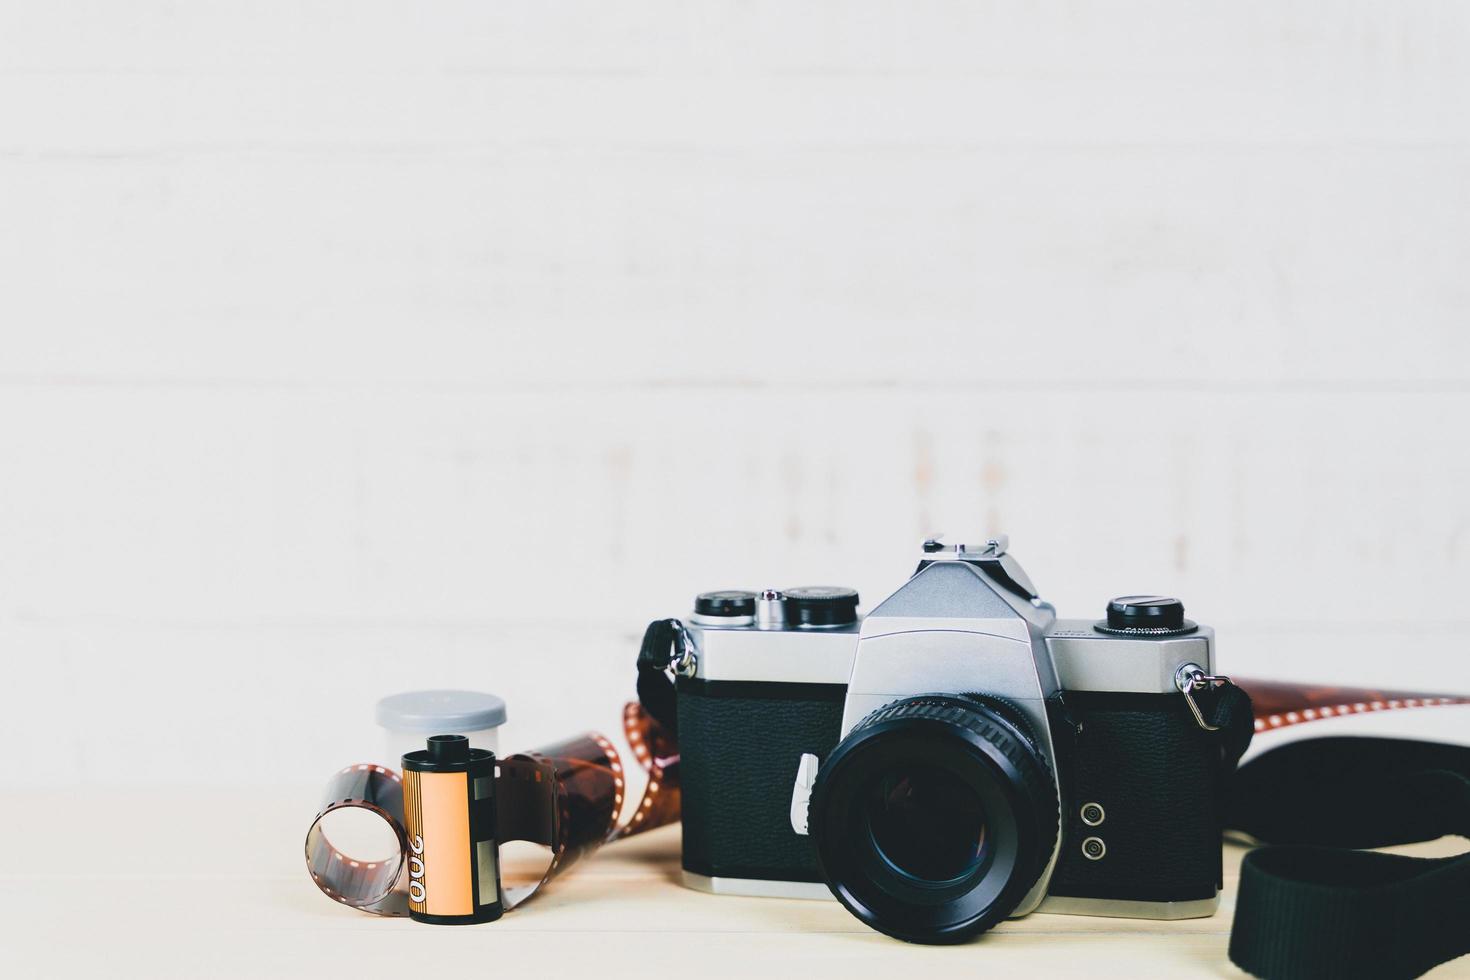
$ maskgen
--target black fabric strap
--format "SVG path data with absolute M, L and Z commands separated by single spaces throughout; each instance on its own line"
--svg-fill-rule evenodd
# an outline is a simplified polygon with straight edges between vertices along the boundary
M 1218 730 L 1224 770 L 1228 775 L 1232 775 L 1238 762 L 1250 745 L 1254 732 L 1254 712 L 1252 703 L 1246 692 L 1226 679 L 1223 683 L 1204 692 L 1192 695 L 1201 703 L 1201 709 L 1206 717 Z
M 678 620 L 664 619 L 651 622 L 644 633 L 637 661 L 637 690 L 640 701 L 645 709 L 671 737 L 677 738 L 677 709 L 675 684 L 668 672 L 681 626 Z
M 1394 739 L 1317 738 L 1286 744 L 1240 767 L 1231 786 L 1226 824 L 1273 846 L 1255 849 L 1244 858 L 1229 956 L 1241 969 L 1268 980 L 1348 980 L 1414 977 L 1443 962 L 1470 952 L 1470 854 L 1431 859 L 1355 850 L 1436 839 L 1448 835 L 1470 836 L 1470 747 Z

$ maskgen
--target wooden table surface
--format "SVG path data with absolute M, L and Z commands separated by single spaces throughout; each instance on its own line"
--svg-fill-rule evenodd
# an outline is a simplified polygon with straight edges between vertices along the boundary
M 973 944 L 956 947 L 912 947 L 865 929 L 834 902 L 715 897 L 678 886 L 678 829 L 667 828 L 609 847 L 521 909 L 495 923 L 471 927 L 438 927 L 372 916 L 333 903 L 318 892 L 303 869 L 302 841 L 316 802 L 315 793 L 168 791 L 6 793 L 0 799 L 0 828 L 13 843 L 0 900 L 5 976 L 176 976 L 617 977 L 645 975 L 720 977 L 781 976 L 883 977 L 1078 976 L 1244 977 L 1225 957 L 1240 847 L 1226 848 L 1227 886 L 1220 913 L 1209 919 L 1163 922 L 1038 914 L 1004 924 Z M 1470 957 L 1434 970 L 1432 976 L 1470 978 Z M 1464 842 L 1446 841 L 1400 850 L 1421 854 L 1455 852 Z

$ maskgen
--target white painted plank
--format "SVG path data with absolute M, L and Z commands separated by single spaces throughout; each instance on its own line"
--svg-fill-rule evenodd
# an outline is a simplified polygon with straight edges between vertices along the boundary
M 1111 593 L 1155 589 L 1181 592 L 1203 619 L 1304 624 L 1445 623 L 1461 619 L 1470 547 L 1470 459 L 1461 450 L 1470 420 L 1463 394 L 1049 393 L 790 392 L 757 390 L 480 394 L 23 388 L 0 391 L 0 446 L 9 467 L 0 491 L 1 607 L 31 622 L 168 624 L 621 622 L 682 603 L 700 587 L 809 579 L 847 579 L 874 598 L 908 572 L 914 545 L 927 530 L 1007 529 L 1040 587 L 1063 609 L 1089 614 Z
M 1253 385 L 1374 390 L 1406 384 L 1466 388 L 1470 353 L 1461 270 L 1469 264 L 1470 150 L 1439 148 L 924 149 L 758 150 L 748 154 L 598 151 L 529 148 L 503 153 L 229 153 L 221 157 L 145 160 L 11 158 L 0 163 L 0 255 L 7 273 L 0 380 L 45 383 L 84 379 L 209 383 L 472 385 L 788 384 L 1109 385 L 1180 388 Z
M 1392 6 L 1367 0 L 1299 0 L 1234 4 L 1125 2 L 1102 9 L 1051 1 L 1019 7 L 1001 2 L 859 0 L 854 3 L 629 2 L 614 10 L 595 2 L 481 4 L 455 0 L 426 9 L 392 0 L 190 4 L 181 8 L 156 0 L 119 7 L 112 3 L 62 1 L 39 8 L 14 3 L 1 11 L 0 62 L 9 73 L 159 73 L 329 76 L 340 73 L 606 75 L 907 77 L 940 75 L 1080 79 L 1168 78 L 1215 84 L 1231 73 L 1262 87 L 1289 81 L 1307 85 L 1307 95 L 1326 99 L 1373 94 L 1392 82 L 1465 77 L 1457 51 L 1467 28 L 1465 10 L 1451 0 Z

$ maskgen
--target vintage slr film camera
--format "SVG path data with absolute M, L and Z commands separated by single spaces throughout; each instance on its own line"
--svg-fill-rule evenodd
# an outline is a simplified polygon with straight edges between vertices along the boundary
M 683 866 L 686 885 L 719 894 L 826 898 L 828 891 L 868 925 L 903 940 L 932 943 L 961 942 L 1002 920 L 1036 911 L 1167 919 L 1208 916 L 1217 908 L 1221 876 L 1221 748 L 1193 693 L 1214 680 L 1213 631 L 1186 620 L 1179 600 L 1151 595 L 1112 599 L 1102 620 L 1059 620 L 999 538 L 976 548 L 929 540 L 913 577 L 862 618 L 855 590 L 829 587 L 702 593 L 684 627 L 676 706 L 683 785 Z

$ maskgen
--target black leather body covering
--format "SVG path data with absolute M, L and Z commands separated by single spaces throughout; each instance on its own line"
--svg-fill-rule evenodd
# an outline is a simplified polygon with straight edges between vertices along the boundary
M 1064 723 L 1054 711 L 1052 727 L 1063 799 L 1061 848 L 1048 891 L 1049 895 L 1156 902 L 1214 898 L 1222 879 L 1222 771 L 1220 739 L 1199 727 L 1179 694 L 1067 693 L 1062 696 L 1072 724 Z M 1088 802 L 1102 805 L 1106 819 L 1096 827 L 1085 825 L 1079 813 Z M 1089 837 L 1099 837 L 1107 848 L 1101 860 L 1089 860 L 1082 852 L 1082 842 Z
M 810 752 L 824 759 L 836 745 L 840 731 L 845 685 L 679 679 L 678 704 L 683 802 L 683 868 L 696 874 L 734 878 L 820 882 L 815 852 L 808 838 L 794 833 L 790 823 L 790 803 L 801 754 Z

